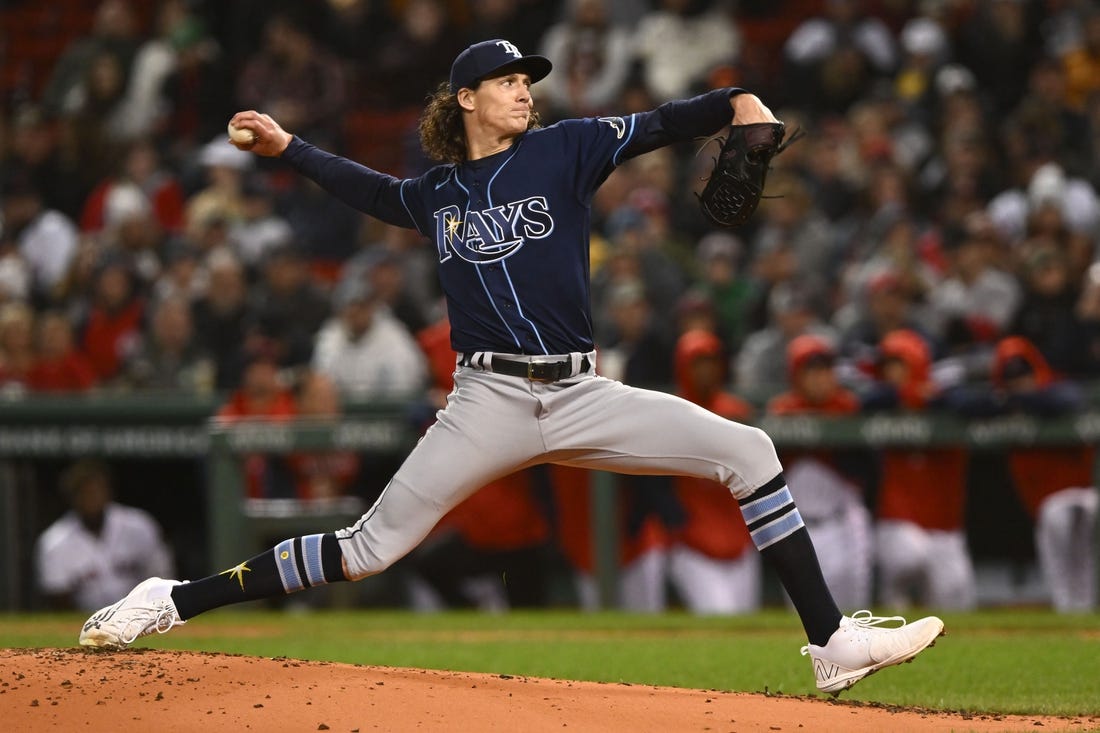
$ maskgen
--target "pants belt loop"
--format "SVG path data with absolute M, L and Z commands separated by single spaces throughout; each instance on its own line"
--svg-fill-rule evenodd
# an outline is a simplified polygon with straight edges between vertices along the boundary
M 569 354 L 570 360 L 570 377 L 579 375 L 581 372 L 581 366 L 583 355 L 578 352 L 572 352 Z

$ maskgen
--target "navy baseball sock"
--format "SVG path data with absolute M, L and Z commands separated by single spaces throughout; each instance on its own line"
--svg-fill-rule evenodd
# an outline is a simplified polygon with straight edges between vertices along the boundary
M 776 571 L 801 620 L 810 642 L 822 647 L 838 627 L 842 616 L 824 580 L 814 547 L 787 486 L 782 473 L 748 497 L 738 502 L 756 547 Z
M 186 620 L 206 611 L 234 603 L 269 598 L 332 582 L 347 580 L 342 570 L 342 554 L 334 533 L 310 535 L 286 540 L 272 548 L 234 567 L 200 580 L 175 586 L 170 593 L 181 620 Z

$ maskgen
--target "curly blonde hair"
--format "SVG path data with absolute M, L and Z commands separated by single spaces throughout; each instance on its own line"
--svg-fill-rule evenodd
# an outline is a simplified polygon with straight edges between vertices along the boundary
M 448 82 L 442 82 L 428 99 L 427 105 L 420 119 L 418 129 L 422 148 L 430 159 L 445 163 L 459 164 L 467 160 L 467 147 L 462 118 L 462 111 L 455 94 L 451 92 Z M 539 116 L 537 112 L 532 111 L 529 119 L 528 130 L 535 129 L 540 126 Z

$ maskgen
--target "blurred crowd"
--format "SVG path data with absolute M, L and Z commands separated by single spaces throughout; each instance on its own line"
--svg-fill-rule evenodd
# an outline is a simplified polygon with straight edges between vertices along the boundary
M 431 248 L 415 232 L 388 227 L 348 209 L 283 167 L 227 145 L 225 123 L 239 109 L 260 109 L 310 142 L 404 177 L 430 166 L 416 146 L 416 113 L 463 46 L 495 36 L 552 59 L 556 71 L 532 90 L 544 125 L 567 117 L 627 114 L 719 86 L 741 86 L 758 94 L 803 139 L 774 160 L 765 198 L 750 225 L 734 232 L 710 228 L 695 203 L 718 143 L 712 140 L 660 150 L 623 164 L 600 189 L 592 207 L 592 298 L 601 373 L 635 385 L 675 391 L 738 420 L 770 413 L 945 409 L 976 416 L 1021 410 L 1048 416 L 1082 408 L 1089 394 L 1077 386 L 1100 376 L 1100 5 L 1084 0 L 323 0 L 295 2 L 163 0 L 154 4 L 101 0 L 85 34 L 61 50 L 41 85 L 9 86 L 0 115 L 0 394 L 158 389 L 226 393 L 225 417 L 336 414 L 345 399 L 419 395 L 438 405 L 453 366 Z M 787 455 L 788 470 L 857 497 L 838 537 L 865 538 L 871 564 L 875 534 L 905 520 L 933 533 L 929 551 L 961 546 L 966 455 L 959 450 L 878 456 L 874 478 L 853 476 L 843 455 Z M 1090 448 L 1013 463 L 1015 487 L 1037 523 L 1048 495 L 1092 486 Z M 623 522 L 635 556 L 651 545 L 668 549 L 705 510 L 683 486 L 678 503 L 644 498 Z M 961 568 L 940 598 L 968 604 L 953 588 L 973 586 L 966 559 L 936 560 L 930 566 Z M 1093 490 L 1057 526 L 1096 521 Z M 943 500 L 906 503 L 905 492 L 917 484 L 944 492 Z M 877 524 L 859 515 L 870 491 Z M 667 496 L 642 486 L 636 497 Z M 308 467 L 293 482 L 311 485 Z

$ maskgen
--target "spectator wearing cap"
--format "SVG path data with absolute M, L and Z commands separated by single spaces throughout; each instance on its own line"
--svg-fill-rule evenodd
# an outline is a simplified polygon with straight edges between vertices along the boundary
M 74 223 L 61 212 L 45 207 L 41 193 L 25 171 L 5 170 L 0 181 L 0 199 L 2 203 L 3 238 L 12 241 L 29 268 L 34 293 L 51 300 L 59 297 L 77 250 L 78 234 Z
M 1052 606 L 1059 612 L 1090 612 L 1096 607 L 1097 599 L 1095 544 L 1099 501 L 1094 479 L 1095 448 L 1092 444 L 1062 446 L 1019 446 L 1009 450 L 1008 461 L 1014 488 L 1034 525 L 1035 543 L 1041 572 L 1050 594 Z M 998 342 L 992 373 L 994 411 L 1004 414 L 1022 413 L 1044 418 L 1078 413 L 1085 405 L 1085 396 L 1076 384 L 1057 378 L 1037 347 L 1025 338 L 1014 336 Z
M 206 186 L 188 199 L 185 214 L 185 232 L 187 236 L 197 242 L 202 240 L 203 230 L 214 222 L 222 222 L 227 226 L 243 218 L 242 188 L 244 176 L 254 163 L 252 154 L 238 149 L 226 141 L 222 134 L 210 141 L 199 150 L 199 162 L 204 171 Z
M 312 363 L 314 370 L 331 377 L 343 394 L 359 399 L 382 396 L 406 396 L 426 387 L 427 367 L 425 356 L 406 327 L 390 313 L 367 283 L 361 282 L 338 291 L 336 298 L 337 315 L 328 321 L 318 333 Z
M 380 301 L 413 334 L 428 326 L 427 312 L 428 306 L 422 292 L 417 292 L 407 270 L 415 266 L 415 255 L 402 246 L 403 234 L 399 233 L 410 231 L 387 229 L 382 240 L 370 244 L 343 265 L 339 288 L 352 287 L 359 281 L 367 282 Z
M 881 602 L 888 607 L 905 608 L 915 604 L 939 609 L 966 610 L 977 604 L 974 571 L 965 533 L 966 482 L 968 454 L 963 446 L 933 447 L 885 447 L 881 452 L 876 521 L 876 564 L 879 571 Z M 903 329 L 887 333 L 880 342 L 875 384 L 863 396 L 863 406 L 866 411 L 889 410 L 922 411 L 931 407 L 952 408 L 962 393 L 957 390 L 942 390 L 932 381 L 930 348 L 920 335 Z
M 788 281 L 772 288 L 767 300 L 769 321 L 766 327 L 749 335 L 736 359 L 736 380 L 741 390 L 756 394 L 777 392 L 788 386 L 787 347 L 794 339 L 804 334 L 812 334 L 836 343 L 836 332 L 820 319 L 816 292 L 812 286 L 800 281 Z
M 868 277 L 856 305 L 858 316 L 845 325 L 838 318 L 835 322 L 840 332 L 840 353 L 858 365 L 871 366 L 875 360 L 878 345 L 885 334 L 898 329 L 908 329 L 923 333 L 915 313 L 912 294 L 901 275 L 892 269 L 883 269 Z
M 717 331 L 731 353 L 739 349 L 748 331 L 748 311 L 754 292 L 754 284 L 741 270 L 743 247 L 741 240 L 733 234 L 722 232 L 713 232 L 701 238 L 696 246 L 696 255 L 700 277 L 700 290 L 712 304 L 717 318 Z
M 1067 235 L 1090 239 L 1100 224 L 1100 197 L 1088 180 L 1068 174 L 1059 164 L 1041 158 L 1026 157 L 1015 161 L 1020 184 L 1001 192 L 991 199 L 987 207 L 988 214 L 1000 233 L 1013 246 L 1027 239 L 1035 222 L 1035 215 L 1045 209 L 1052 209 L 1043 216 L 1053 219 L 1056 212 L 1059 216 L 1061 226 Z
M 105 200 L 104 213 L 104 226 L 98 235 L 99 246 L 104 252 L 121 254 L 131 260 L 135 273 L 146 290 L 161 273 L 160 250 L 164 240 L 164 234 L 154 215 L 151 203 L 145 194 L 136 184 L 125 182 L 112 187 Z
M 27 384 L 33 392 L 82 392 L 90 389 L 96 384 L 96 375 L 90 362 L 76 347 L 72 326 L 65 314 L 55 311 L 39 314 L 37 321 L 37 347 L 34 362 L 27 376 Z
M 267 179 L 260 174 L 254 172 L 243 180 L 240 199 L 241 207 L 239 219 L 229 224 L 228 239 L 239 260 L 250 270 L 257 270 L 268 252 L 293 241 L 294 233 L 289 223 L 275 212 L 275 192 Z
M 667 389 L 673 382 L 673 349 L 672 336 L 667 325 L 659 320 L 642 281 L 638 279 L 623 279 L 613 285 L 608 294 L 607 305 L 610 321 L 608 330 L 599 350 L 600 370 L 604 375 L 631 385 L 655 389 Z
M 253 289 L 252 304 L 257 324 L 266 337 L 274 340 L 278 345 L 280 365 L 285 366 L 303 366 L 309 363 L 316 334 L 330 314 L 329 300 L 312 279 L 305 253 L 296 243 L 289 243 L 269 250 L 264 260 L 259 284 Z
M 1025 257 L 1033 247 L 1053 246 L 1061 250 L 1068 260 L 1071 271 L 1080 272 L 1093 260 L 1096 232 L 1100 231 L 1100 198 L 1090 184 L 1082 179 L 1066 175 L 1060 166 L 1048 162 L 1035 171 L 1028 188 L 1028 209 L 1026 238 L 1017 250 Z

